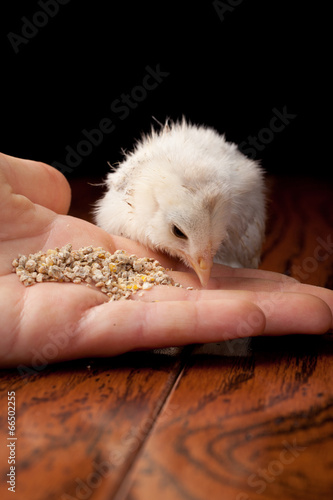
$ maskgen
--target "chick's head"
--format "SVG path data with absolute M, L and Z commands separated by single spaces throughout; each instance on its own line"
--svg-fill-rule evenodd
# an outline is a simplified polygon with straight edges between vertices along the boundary
M 145 236 L 149 245 L 174 257 L 180 258 L 186 265 L 193 268 L 203 286 L 207 285 L 210 275 L 214 257 L 225 235 L 227 226 L 229 205 L 229 199 L 227 194 L 223 195 L 223 191 L 214 184 L 207 184 L 203 186 L 197 186 L 189 184 L 180 184 L 178 179 L 173 179 L 169 176 L 167 180 L 151 183 L 143 182 L 141 195 L 145 201 L 143 209 L 141 221 L 145 220 Z

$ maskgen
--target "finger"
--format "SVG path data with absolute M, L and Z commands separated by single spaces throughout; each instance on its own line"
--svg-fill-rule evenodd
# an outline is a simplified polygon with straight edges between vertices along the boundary
M 333 290 L 328 289 L 312 285 L 304 284 L 300 283 L 296 280 L 290 279 L 284 279 L 283 276 L 281 280 L 276 279 L 240 278 L 223 278 L 214 281 L 214 286 L 216 290 L 245 290 L 257 293 L 262 297 L 262 292 L 267 292 L 275 295 L 266 295 L 269 297 L 276 297 L 274 298 L 283 297 L 283 293 L 288 293 L 308 295 L 322 300 L 330 310 L 330 314 L 333 315 Z M 333 327 L 332 322 L 329 328 Z M 313 300 L 316 304 L 319 302 Z M 323 317 L 327 317 L 326 313 Z
M 267 271 L 262 269 L 244 268 L 234 268 L 226 266 L 219 264 L 215 264 L 212 269 L 212 278 L 230 277 L 231 278 L 257 278 L 264 279 L 286 283 L 298 283 L 298 280 L 286 275 L 279 273 L 271 271 Z
M 242 288 L 249 289 L 256 288 L 260 289 L 263 285 L 268 289 L 276 287 L 287 287 L 294 286 L 301 283 L 293 278 L 274 272 L 255 269 L 239 268 L 233 268 L 223 265 L 217 264 L 212 267 L 212 274 L 207 285 L 204 289 L 208 290 L 225 289 L 238 289 Z M 160 261 L 164 267 L 168 267 L 167 272 L 175 281 L 181 284 L 185 287 L 193 287 L 196 289 L 203 289 L 197 276 L 193 270 L 185 267 L 182 263 L 173 265 L 167 262 L 162 262 L 160 258 Z M 158 254 L 155 258 L 159 258 Z
M 263 296 L 259 296 L 259 300 L 256 303 L 264 313 L 266 318 L 266 327 L 264 333 L 271 335 L 280 335 L 297 333 L 304 334 L 323 334 L 329 331 L 333 326 L 332 312 L 328 304 L 318 297 L 311 295 L 288 292 L 283 294 L 277 293 L 275 298 L 272 294 L 266 294 Z
M 317 287 L 299 285 L 294 291 L 281 291 L 274 281 L 269 291 L 265 291 L 264 288 L 254 291 L 250 289 L 200 290 L 189 290 L 171 287 L 153 287 L 147 294 L 143 294 L 140 300 L 156 300 L 160 301 L 177 300 L 185 300 L 198 302 L 203 301 L 218 301 L 222 304 L 227 300 L 240 300 L 254 303 L 262 311 L 266 319 L 266 325 L 263 333 L 275 335 L 282 334 L 302 333 L 307 334 L 320 334 L 326 332 L 333 327 L 333 291 L 322 289 L 316 291 Z M 247 324 L 255 326 L 256 315 L 247 318 Z M 313 290 L 313 294 L 308 293 Z
M 236 338 L 256 336 L 261 334 L 272 335 L 279 335 L 295 333 L 310 334 L 325 333 L 332 323 L 332 314 L 326 303 L 317 297 L 305 294 L 295 294 L 289 293 L 273 297 L 272 294 L 263 293 L 256 303 L 249 301 L 254 294 L 236 291 L 231 294 L 227 294 L 218 300 L 203 300 L 200 296 L 195 300 L 179 301 L 143 302 L 136 301 L 130 307 L 127 302 L 118 303 L 116 311 L 107 303 L 89 311 L 80 323 L 80 339 L 87 338 L 89 351 L 97 355 L 104 349 L 106 354 L 113 355 L 135 349 L 147 349 L 160 347 L 223 341 Z M 94 331 L 93 342 L 90 346 L 89 335 L 89 331 Z M 177 293 L 181 295 L 183 291 L 178 289 Z
M 198 281 L 195 276 L 189 273 L 184 273 L 176 271 L 170 271 L 168 272 L 175 282 L 181 283 L 183 287 L 192 287 L 196 289 L 206 290 L 246 290 L 258 292 L 262 291 L 273 292 L 288 292 L 305 293 L 317 296 L 321 298 L 333 309 L 333 291 L 329 289 L 313 285 L 303 284 L 292 278 L 272 272 L 248 269 L 234 269 L 229 275 L 227 270 L 233 268 L 226 268 L 226 274 L 222 274 L 218 277 L 214 277 L 210 279 L 207 289 L 202 289 Z M 233 271 L 239 271 L 239 273 L 233 273 Z
M 0 153 L 0 166 L 2 174 L 1 180 L 3 185 L 5 183 L 11 187 L 11 192 L 18 195 L 23 195 L 32 202 L 43 206 L 57 213 L 64 214 L 68 212 L 71 197 L 71 193 L 69 185 L 65 177 L 56 169 L 44 163 L 28 160 L 20 159 L 6 155 Z M 2 185 L 2 195 L 10 194 Z
M 180 346 L 195 343 L 214 342 L 247 336 L 253 336 L 261 334 L 265 328 L 265 316 L 256 305 L 246 301 L 236 298 L 223 301 L 203 301 L 199 302 L 185 301 L 146 302 L 132 301 L 123 301 L 104 304 L 89 310 L 81 320 L 78 329 L 79 333 L 74 355 L 79 357 L 88 355 L 99 356 L 117 355 L 132 350 L 158 348 L 169 346 Z M 247 320 L 251 317 L 256 319 L 250 326 Z

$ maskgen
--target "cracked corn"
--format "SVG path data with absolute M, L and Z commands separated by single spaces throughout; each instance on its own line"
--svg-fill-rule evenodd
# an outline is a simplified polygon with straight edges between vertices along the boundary
M 129 255 L 123 250 L 117 250 L 113 255 L 102 248 L 85 247 L 74 251 L 70 243 L 61 248 L 50 249 L 45 252 L 39 252 L 28 256 L 20 255 L 12 262 L 13 270 L 25 286 L 30 286 L 36 283 L 47 282 L 62 282 L 85 283 L 90 286 L 94 285 L 112 300 L 128 299 L 132 294 L 139 290 L 146 290 L 158 284 L 166 285 L 181 286 L 166 274 L 165 270 L 158 261 L 150 258 L 140 258 L 135 255 Z

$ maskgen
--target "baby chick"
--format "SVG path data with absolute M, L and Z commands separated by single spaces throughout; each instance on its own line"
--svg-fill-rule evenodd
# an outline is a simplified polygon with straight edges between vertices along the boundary
M 194 269 L 203 287 L 207 285 L 210 275 L 213 261 L 233 267 L 257 267 L 259 262 L 265 223 L 265 206 L 263 173 L 257 162 L 250 160 L 240 152 L 235 144 L 228 142 L 212 128 L 190 124 L 184 120 L 176 123 L 168 123 L 158 131 L 154 130 L 137 143 L 133 152 L 126 154 L 124 161 L 106 178 L 107 193 L 97 203 L 95 214 L 96 224 L 108 232 L 135 240 L 155 250 L 166 252 Z

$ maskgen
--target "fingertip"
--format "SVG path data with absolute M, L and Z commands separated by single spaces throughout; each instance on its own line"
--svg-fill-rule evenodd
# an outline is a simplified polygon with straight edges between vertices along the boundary
M 68 212 L 71 200 L 71 190 L 68 182 L 64 175 L 55 168 L 45 163 L 38 161 L 22 159 L 2 154 L 0 157 L 0 165 L 4 179 L 3 183 L 10 186 L 12 193 L 24 196 L 32 202 L 47 208 L 59 214 L 65 214 Z
M 333 318 L 332 311 L 328 304 L 318 297 L 312 297 L 313 305 L 316 301 L 315 307 L 313 306 L 314 311 L 312 316 L 309 320 L 307 329 L 309 334 L 322 334 L 326 333 L 333 328 Z
M 41 204 L 59 214 L 67 214 L 69 210 L 71 202 L 71 188 L 69 183 L 63 173 L 58 170 L 54 167 L 42 162 L 36 162 L 39 168 L 43 168 L 49 177 L 49 184 L 50 188 L 48 191 L 49 199 L 42 203 Z
M 267 320 L 267 325 L 265 330 L 265 334 L 272 335 L 302 334 L 323 334 L 329 331 L 332 326 L 332 311 L 328 304 L 321 298 L 307 293 L 287 292 L 279 296 L 275 303 L 273 299 L 266 312 Z
M 236 329 L 236 335 L 232 338 L 238 338 L 251 337 L 258 336 L 263 334 L 266 328 L 266 318 L 265 314 L 259 306 L 249 301 L 243 300 L 241 303 L 242 310 L 242 314 L 234 317 L 237 324 Z

